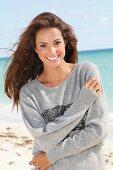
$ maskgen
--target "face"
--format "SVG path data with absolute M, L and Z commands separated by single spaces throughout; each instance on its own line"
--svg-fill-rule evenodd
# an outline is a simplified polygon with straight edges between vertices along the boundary
M 48 67 L 54 67 L 58 66 L 64 61 L 65 51 L 65 43 L 60 30 L 56 28 L 46 28 L 48 29 L 43 29 L 37 32 L 36 35 L 36 48 L 35 50 L 38 55 L 40 59 L 43 63 L 44 67 L 50 66 Z

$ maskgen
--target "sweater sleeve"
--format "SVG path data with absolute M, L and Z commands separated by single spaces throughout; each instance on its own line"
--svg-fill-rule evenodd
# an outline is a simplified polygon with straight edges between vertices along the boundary
M 106 118 L 105 114 L 107 113 L 105 97 L 102 94 L 101 97 L 96 100 L 90 107 L 89 110 L 90 114 L 88 118 L 88 120 L 86 120 L 86 124 L 85 128 L 81 130 L 77 130 L 73 131 L 72 135 L 71 135 L 61 142 L 51 151 L 46 153 L 49 161 L 52 163 L 54 163 L 59 160 L 72 155 L 77 154 L 83 151 L 96 145 L 97 145 L 102 142 L 106 135 Z
M 60 142 L 69 134 L 76 125 L 73 119 L 75 117 L 77 125 L 83 116 L 90 106 L 98 97 L 97 95 L 90 90 L 86 88 L 83 86 L 76 101 L 75 102 L 73 106 L 73 103 L 69 109 L 65 111 L 64 115 L 59 117 L 54 121 L 56 122 L 50 122 L 47 124 L 46 124 L 37 107 L 31 94 L 30 98 L 27 92 L 27 94 L 23 93 L 23 89 L 20 93 L 20 107 L 22 114 L 23 119 L 26 126 L 29 131 L 36 141 L 38 141 L 38 145 L 40 146 L 40 150 L 45 152 L 49 152 L 49 151 L 54 149 L 57 145 Z M 78 114 L 73 114 L 72 118 L 69 117 L 69 114 L 72 113 L 73 109 L 77 111 L 75 112 Z M 86 99 L 87 97 L 87 101 Z M 70 125 L 71 123 L 71 127 Z
M 49 161 L 52 163 L 54 163 L 59 160 L 69 156 L 77 154 L 102 142 L 106 135 L 107 129 L 107 121 L 108 105 L 106 97 L 101 80 L 99 72 L 95 65 L 93 64 L 91 64 L 88 66 L 89 70 L 87 74 L 86 79 L 90 79 L 88 78 L 92 76 L 91 71 L 93 71 L 93 75 L 97 77 L 100 80 L 101 84 L 102 92 L 99 98 L 92 104 L 90 106 L 88 110 L 88 113 L 87 118 L 85 124 L 85 128 L 84 128 L 80 130 L 76 130 L 71 133 L 70 133 L 69 137 L 66 138 L 61 142 L 51 151 L 46 153 Z M 95 69 L 96 68 L 96 72 L 94 71 Z

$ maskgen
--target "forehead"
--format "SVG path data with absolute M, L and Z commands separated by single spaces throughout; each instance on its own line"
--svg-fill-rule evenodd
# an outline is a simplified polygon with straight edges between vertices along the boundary
M 56 39 L 61 38 L 59 39 L 63 38 L 62 35 L 61 31 L 59 29 L 55 28 L 45 28 L 47 29 L 42 29 L 36 33 L 36 41 L 40 42 L 38 41 L 44 41 L 53 40 L 54 41 Z

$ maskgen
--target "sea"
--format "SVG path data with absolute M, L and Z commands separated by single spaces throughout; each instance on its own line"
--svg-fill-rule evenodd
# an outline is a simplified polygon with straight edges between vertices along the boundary
M 80 51 L 78 53 L 78 62 L 86 61 L 90 61 L 96 64 L 100 72 L 101 77 L 103 84 L 103 85 L 107 99 L 108 103 L 109 116 L 113 119 L 113 49 L 100 49 L 96 50 Z M 9 58 L 10 57 L 4 57 L 0 56 L 0 120 L 9 121 L 20 121 L 20 115 L 18 114 L 15 115 L 16 110 L 12 112 L 11 110 L 12 102 L 6 95 L 4 92 L 4 88 L 5 72 L 7 70 L 8 64 L 6 64 Z

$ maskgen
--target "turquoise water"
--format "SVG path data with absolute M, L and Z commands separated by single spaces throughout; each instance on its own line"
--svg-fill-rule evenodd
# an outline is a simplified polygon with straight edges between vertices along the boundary
M 79 52 L 79 62 L 86 61 L 91 61 L 95 63 L 98 67 L 100 71 L 101 76 L 103 83 L 106 94 L 108 100 L 109 108 L 110 111 L 113 112 L 113 49 L 108 49 L 104 50 L 99 50 L 85 51 Z M 6 104 L 10 102 L 10 100 L 5 96 L 4 95 L 4 80 L 3 76 L 5 69 L 4 71 L 4 66 L 6 62 L 9 59 L 5 58 L 0 58 L 0 103 L 4 103 Z
M 5 65 L 8 60 L 8 58 L 0 58 L 0 103 L 7 103 L 5 104 L 10 103 L 10 99 L 4 94 L 4 82 L 5 78 L 4 80 L 4 74 L 7 68 L 6 66 L 5 68 Z

